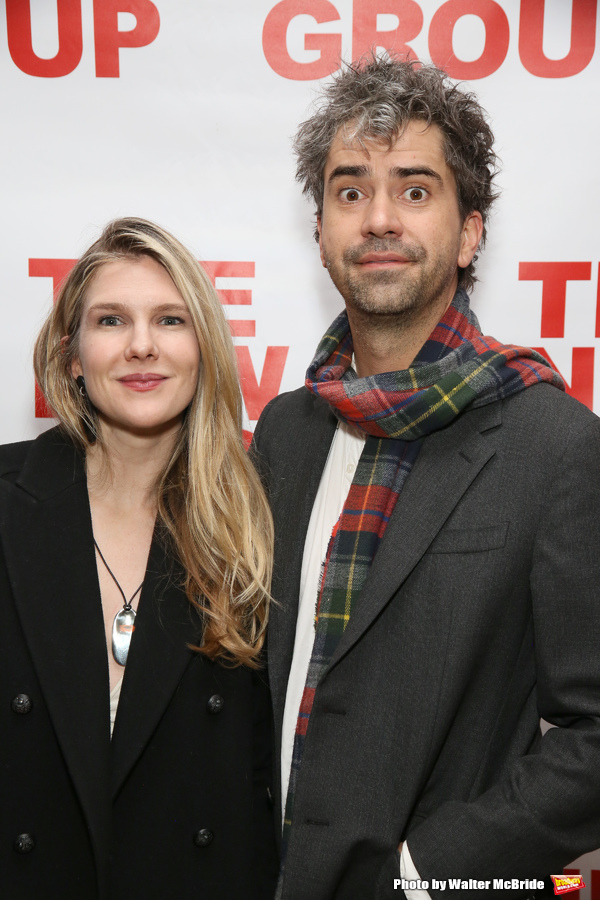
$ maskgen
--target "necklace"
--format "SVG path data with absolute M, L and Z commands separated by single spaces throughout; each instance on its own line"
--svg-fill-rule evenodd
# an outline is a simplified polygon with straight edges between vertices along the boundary
M 124 602 L 123 609 L 119 610 L 114 617 L 112 631 L 112 651 L 115 661 L 122 666 L 126 665 L 132 635 L 135 627 L 136 614 L 132 606 L 133 601 L 143 587 L 143 581 L 128 601 L 123 590 L 109 566 L 101 551 L 94 537 L 94 544 L 101 559 L 120 592 Z

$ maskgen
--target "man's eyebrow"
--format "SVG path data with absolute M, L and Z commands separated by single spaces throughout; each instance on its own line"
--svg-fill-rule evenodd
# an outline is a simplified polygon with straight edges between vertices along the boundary
M 351 177 L 358 178 L 368 176 L 370 173 L 370 168 L 364 165 L 339 165 L 329 174 L 328 183 L 330 183 L 337 178 L 342 177 Z
M 416 167 L 395 167 L 391 170 L 391 174 L 395 177 L 400 179 L 409 178 L 417 176 L 421 176 L 433 178 L 436 181 L 441 185 L 443 185 L 443 180 L 439 173 L 429 167 L 423 166 L 418 166 Z
M 433 179 L 443 186 L 443 180 L 439 173 L 432 169 L 426 166 L 416 166 L 414 167 L 395 167 L 390 170 L 390 174 L 394 177 L 400 179 L 408 178 L 417 176 L 428 177 Z M 330 174 L 328 178 L 328 184 L 332 183 L 335 179 L 342 177 L 351 177 L 355 178 L 368 177 L 371 173 L 370 167 L 363 165 L 339 165 Z

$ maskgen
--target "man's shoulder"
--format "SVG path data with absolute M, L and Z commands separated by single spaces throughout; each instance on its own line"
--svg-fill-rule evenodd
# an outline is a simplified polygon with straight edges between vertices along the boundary
M 600 418 L 591 410 L 575 398 L 547 383 L 540 383 L 518 393 L 503 401 L 503 422 L 508 425 L 521 423 L 545 433 L 563 432 L 567 436 L 588 428 L 600 426 Z
M 274 398 L 264 409 L 257 424 L 255 435 L 255 442 L 261 442 L 276 434 L 284 434 L 290 437 L 303 434 L 307 428 L 319 427 L 325 423 L 335 424 L 336 420 L 328 404 L 321 398 L 314 395 L 304 386 L 294 391 L 281 394 Z
M 317 456 L 323 448 L 329 447 L 337 426 L 337 420 L 326 402 L 303 387 L 292 392 L 279 395 L 266 406 L 257 424 L 251 447 L 251 457 L 264 478 L 276 471 L 288 471 L 290 466 L 295 467 L 301 458 L 305 458 L 307 453 Z
M 272 399 L 265 407 L 259 420 L 259 424 L 266 420 L 273 421 L 281 417 L 286 417 L 293 414 L 300 415 L 311 415 L 314 410 L 316 400 L 320 406 L 323 402 L 309 391 L 304 385 L 296 390 L 282 393 Z

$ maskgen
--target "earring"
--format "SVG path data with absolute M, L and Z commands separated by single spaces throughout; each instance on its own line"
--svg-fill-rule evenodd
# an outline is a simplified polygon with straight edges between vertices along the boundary
M 85 398 L 87 397 L 87 392 L 85 386 L 85 378 L 81 375 L 76 378 L 76 384 L 78 385 L 79 391 L 82 397 Z

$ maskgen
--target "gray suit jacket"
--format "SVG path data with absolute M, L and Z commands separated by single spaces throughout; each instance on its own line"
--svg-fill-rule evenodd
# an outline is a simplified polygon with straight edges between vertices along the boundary
M 582 405 L 550 386 L 540 384 L 504 401 L 463 413 L 453 424 L 427 437 L 391 518 L 351 621 L 317 690 L 308 727 L 287 858 L 283 896 L 288 900 L 363 900 L 401 896 L 392 883 L 399 876 L 397 844 L 406 838 L 422 879 L 532 879 L 557 873 L 574 858 L 600 844 L 600 420 Z M 255 434 L 256 455 L 270 493 L 277 534 L 273 608 L 269 637 L 269 666 L 278 742 L 293 647 L 303 549 L 309 519 L 336 423 L 327 405 L 304 389 L 277 398 L 265 409 Z M 429 889 L 433 897 L 493 897 L 495 891 Z M 541 737 L 539 716 L 557 726 Z M 514 899 L 531 893 L 527 889 L 508 892 Z

